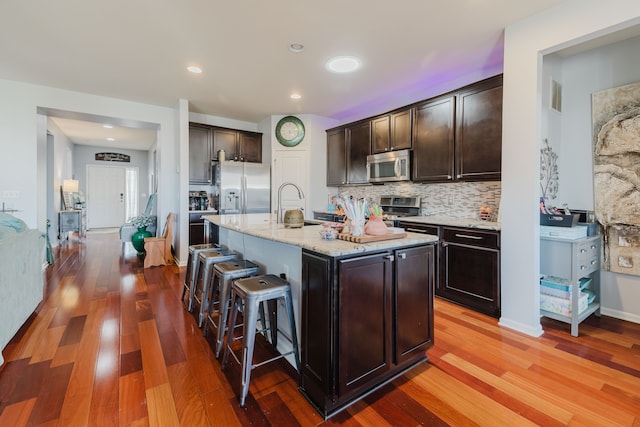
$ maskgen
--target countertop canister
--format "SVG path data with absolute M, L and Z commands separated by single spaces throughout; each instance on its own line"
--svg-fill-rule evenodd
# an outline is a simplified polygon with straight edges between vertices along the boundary
M 364 230 L 365 234 L 370 235 L 378 236 L 380 235 L 384 235 L 388 233 L 388 229 L 386 225 L 383 221 L 381 216 L 372 215 L 364 226 Z

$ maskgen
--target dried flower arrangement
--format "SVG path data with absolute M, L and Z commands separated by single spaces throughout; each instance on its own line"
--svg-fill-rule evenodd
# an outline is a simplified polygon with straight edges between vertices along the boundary
M 154 224 L 156 217 L 151 215 L 143 215 L 145 214 L 130 218 L 128 222 L 134 226 L 134 227 L 139 228 L 146 227 Z

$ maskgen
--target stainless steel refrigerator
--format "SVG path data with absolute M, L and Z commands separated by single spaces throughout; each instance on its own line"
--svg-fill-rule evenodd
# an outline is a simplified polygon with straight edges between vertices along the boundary
M 223 161 L 216 164 L 214 168 L 214 206 L 220 214 L 270 213 L 270 188 L 271 178 L 269 165 L 265 164 L 230 161 Z

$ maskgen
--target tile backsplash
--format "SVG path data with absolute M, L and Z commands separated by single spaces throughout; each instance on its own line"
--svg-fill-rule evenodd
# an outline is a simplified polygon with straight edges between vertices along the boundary
M 501 181 L 483 182 L 427 183 L 386 183 L 382 185 L 354 186 L 339 187 L 339 196 L 351 196 L 355 198 L 372 198 L 379 202 L 379 196 L 421 196 L 421 215 L 444 215 L 457 218 L 478 218 L 479 206 L 488 205 L 493 207 L 497 219 L 501 195 Z

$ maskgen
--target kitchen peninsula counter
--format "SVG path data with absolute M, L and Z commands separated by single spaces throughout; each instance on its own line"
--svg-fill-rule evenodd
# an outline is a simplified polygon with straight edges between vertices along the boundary
M 434 243 L 438 240 L 437 236 L 427 235 L 409 232 L 405 238 L 366 243 L 366 244 L 350 242 L 342 240 L 323 240 L 319 233 L 320 225 L 309 225 L 299 228 L 285 228 L 283 224 L 277 224 L 275 214 L 246 214 L 244 215 L 205 215 L 204 219 L 222 228 L 273 241 L 301 247 L 301 248 L 333 257 L 359 254 L 411 245 L 426 244 Z
M 285 274 L 291 286 L 295 320 L 300 341 L 301 367 L 300 391 L 324 418 L 330 417 L 427 359 L 426 351 L 433 346 L 433 297 L 435 270 L 435 244 L 439 238 L 430 234 L 409 233 L 403 238 L 362 244 L 339 240 L 323 240 L 319 234 L 320 225 L 291 229 L 275 223 L 275 215 L 267 214 L 242 215 L 204 216 L 206 220 L 219 227 L 219 243 L 236 251 L 244 258 L 260 264 L 261 273 Z M 292 349 L 287 339 L 278 339 L 278 351 L 284 353 Z M 286 314 L 278 310 L 278 326 L 287 327 Z M 290 331 L 278 331 L 284 336 L 291 336 Z

